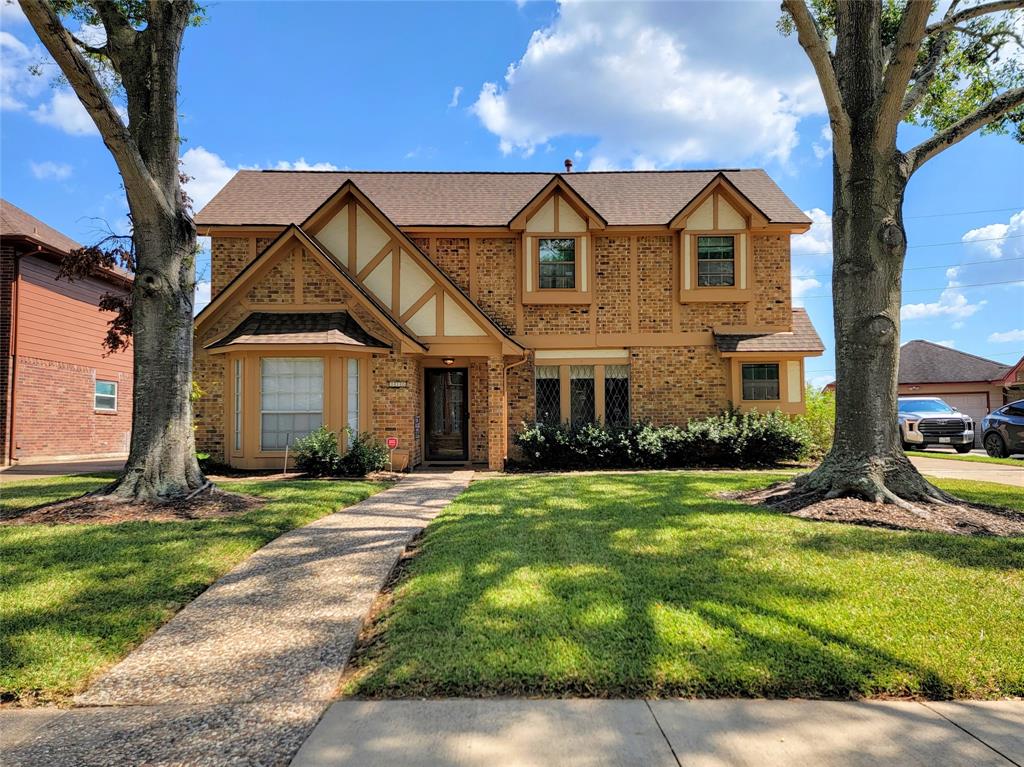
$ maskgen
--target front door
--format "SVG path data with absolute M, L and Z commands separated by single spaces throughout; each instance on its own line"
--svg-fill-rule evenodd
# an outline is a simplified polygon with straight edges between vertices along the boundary
M 451 368 L 429 369 L 425 369 L 426 418 L 426 459 L 430 461 L 468 461 L 468 409 L 467 405 L 468 385 L 468 373 L 466 368 Z

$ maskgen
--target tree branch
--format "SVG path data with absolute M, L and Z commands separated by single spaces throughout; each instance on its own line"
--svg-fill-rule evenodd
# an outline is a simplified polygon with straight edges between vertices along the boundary
M 798 41 L 814 67 L 826 104 L 832 128 L 834 152 L 841 167 L 848 167 L 852 159 L 852 151 L 850 143 L 850 121 L 844 105 L 827 40 L 813 15 L 803 0 L 783 0 L 783 7 L 788 11 L 796 26 Z
M 885 68 L 879 105 L 878 120 L 879 129 L 875 135 L 879 150 L 894 145 L 897 128 L 903 116 L 899 108 L 907 92 L 907 87 L 913 72 L 931 8 L 931 0 L 910 0 L 905 8 L 895 39 L 892 52 Z
M 50 2 L 46 0 L 20 0 L 21 7 L 39 38 L 61 69 L 75 93 L 93 120 L 116 162 L 126 184 L 148 188 L 169 217 L 175 213 L 146 167 L 137 145 L 89 63 L 79 49 L 75 40 L 64 26 Z M 108 46 L 110 41 L 108 29 Z
M 105 45 L 100 47 L 93 46 L 85 42 L 73 34 L 69 32 L 70 37 L 78 47 L 87 53 L 94 55 L 110 57 Z
M 1024 0 L 992 0 L 992 2 L 985 3 L 967 8 L 953 14 L 947 13 L 942 20 L 926 27 L 926 34 L 933 35 L 949 30 L 966 21 L 985 15 L 1011 10 L 1024 8 Z
M 1002 116 L 1024 105 L 1024 87 L 1019 87 L 1003 93 L 973 113 L 940 131 L 911 150 L 906 155 L 911 175 L 930 159 Z

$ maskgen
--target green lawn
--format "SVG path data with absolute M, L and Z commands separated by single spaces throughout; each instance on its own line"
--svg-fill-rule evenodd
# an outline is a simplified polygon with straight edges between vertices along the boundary
M 176 522 L 140 522 L 109 525 L 29 525 L 0 527 L 0 694 L 5 698 L 58 700 L 82 688 L 91 676 L 129 652 L 181 607 L 246 556 L 282 533 L 370 496 L 384 485 L 366 482 L 296 481 L 272 482 L 231 482 L 227 489 L 267 498 L 265 506 L 235 517 Z M 78 477 L 2 485 L 0 502 L 27 507 L 92 490 L 110 479 Z
M 998 458 L 985 455 L 967 454 L 960 454 L 944 452 L 930 451 L 906 451 L 906 455 L 927 458 L 932 458 L 972 462 L 999 464 L 1024 468 L 1024 459 L 1012 458 Z
M 395 590 L 394 603 L 374 626 L 375 641 L 359 656 L 347 693 L 368 696 L 536 695 L 865 696 L 901 695 L 986 697 L 1024 694 L 1024 540 L 907 533 L 803 520 L 710 497 L 715 492 L 763 485 L 783 474 L 664 472 L 641 474 L 498 478 L 475 483 L 429 526 L 420 552 Z M 973 500 L 1024 508 L 1024 493 L 997 484 L 939 481 L 941 486 Z
M 64 499 L 79 496 L 97 489 L 111 482 L 115 475 L 103 473 L 51 477 L 43 480 L 0 481 L 0 510 L 18 510 L 55 502 Z

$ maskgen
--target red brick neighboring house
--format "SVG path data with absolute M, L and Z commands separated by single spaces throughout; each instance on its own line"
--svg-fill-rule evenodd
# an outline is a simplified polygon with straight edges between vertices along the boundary
M 59 258 L 81 245 L 8 202 L 0 199 L 0 465 L 72 459 L 118 457 L 127 454 L 132 417 L 133 365 L 131 350 L 107 355 L 102 344 L 112 314 L 98 310 L 98 301 L 106 293 L 127 290 L 132 282 L 126 275 L 104 271 L 89 279 L 72 282 L 57 279 Z

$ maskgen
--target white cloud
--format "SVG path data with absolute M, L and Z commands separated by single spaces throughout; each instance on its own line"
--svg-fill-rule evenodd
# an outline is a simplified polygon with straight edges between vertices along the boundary
M 832 148 L 832 141 L 833 141 L 830 123 L 826 123 L 822 128 L 820 134 L 820 141 L 812 143 L 812 150 L 815 156 L 819 160 L 823 160 L 831 154 Z
M 977 303 L 970 303 L 964 294 L 953 287 L 947 287 L 942 293 L 938 301 L 925 303 L 903 304 L 900 315 L 902 320 L 909 320 L 924 319 L 945 316 L 960 318 L 970 317 L 980 310 L 988 301 L 984 300 Z
M 184 186 L 192 201 L 193 209 L 197 211 L 204 207 L 215 194 L 228 182 L 238 169 L 229 167 L 220 156 L 207 150 L 201 146 L 188 149 L 181 158 L 181 169 L 190 179 Z
M 1003 343 L 1024 341 L 1024 329 L 1016 329 L 1003 332 L 993 332 L 988 336 L 987 341 L 991 343 Z
M 509 66 L 502 83 L 485 82 L 472 109 L 486 128 L 498 137 L 501 152 L 528 155 L 557 136 L 583 136 L 596 138 L 590 168 L 661 166 L 696 162 L 735 163 L 749 159 L 786 161 L 798 141 L 796 126 L 802 116 L 824 111 L 817 84 L 796 42 L 781 37 L 774 27 L 779 11 L 770 4 L 747 4 L 739 14 L 733 4 L 659 3 L 585 3 L 564 1 L 552 25 L 534 32 L 521 59 Z
M 804 304 L 802 297 L 806 295 L 811 291 L 822 287 L 822 283 L 813 276 L 813 272 L 804 267 L 794 265 L 792 270 L 791 283 L 792 298 L 794 306 L 803 306 Z
M 53 92 L 49 102 L 40 103 L 30 114 L 37 122 L 55 127 L 71 135 L 90 136 L 99 135 L 99 131 L 83 105 L 73 91 L 65 89 L 61 89 Z M 128 118 L 125 109 L 115 105 L 116 110 L 124 121 Z
M 44 78 L 30 73 L 29 67 L 41 59 L 43 55 L 42 49 L 38 46 L 31 48 L 9 32 L 0 30 L 0 110 L 22 110 L 43 91 L 46 86 Z M 7 20 L 5 15 L 2 22 L 7 26 Z
M 791 251 L 793 255 L 812 255 L 831 256 L 833 247 L 832 228 L 832 216 L 819 208 L 813 208 L 803 212 L 813 221 L 810 228 L 806 233 L 792 237 L 791 243 Z
M 341 168 L 329 162 L 310 163 L 301 157 L 294 162 L 284 161 L 278 161 L 272 168 L 278 170 L 315 171 L 336 171 Z
M 7 27 L 28 22 L 17 0 L 0 0 L 0 26 Z
M 994 223 L 968 231 L 962 237 L 962 241 L 967 243 L 969 252 L 976 256 L 986 256 L 994 259 L 998 259 L 1024 256 L 1024 210 L 1010 216 L 1007 223 Z
M 834 374 L 820 374 L 810 377 L 807 382 L 814 387 L 820 389 L 836 380 Z
M 205 281 L 197 281 L 195 286 L 194 313 L 197 314 L 211 301 L 211 282 Z
M 956 344 L 954 340 L 950 339 L 944 340 L 934 340 L 930 342 L 932 343 L 949 348 L 955 348 Z
M 193 210 L 198 211 L 208 203 L 216 193 L 221 190 L 239 169 L 260 169 L 258 165 L 241 165 L 237 167 L 231 167 L 217 154 L 208 150 L 201 145 L 189 149 L 181 156 L 181 169 L 191 179 L 186 183 L 185 188 L 192 200 Z M 297 161 L 279 161 L 269 167 L 276 170 L 321 171 L 330 171 L 339 170 L 338 166 L 327 162 L 311 163 L 300 157 Z
M 66 163 L 59 163 L 52 161 L 45 161 L 38 163 L 33 161 L 29 161 L 30 168 L 34 177 L 41 180 L 49 179 L 58 180 L 65 180 L 71 176 L 73 170 L 72 166 Z
M 448 108 L 456 108 L 459 104 L 460 98 L 463 91 L 463 85 L 456 85 L 453 89 L 452 95 L 450 100 L 448 104 Z

